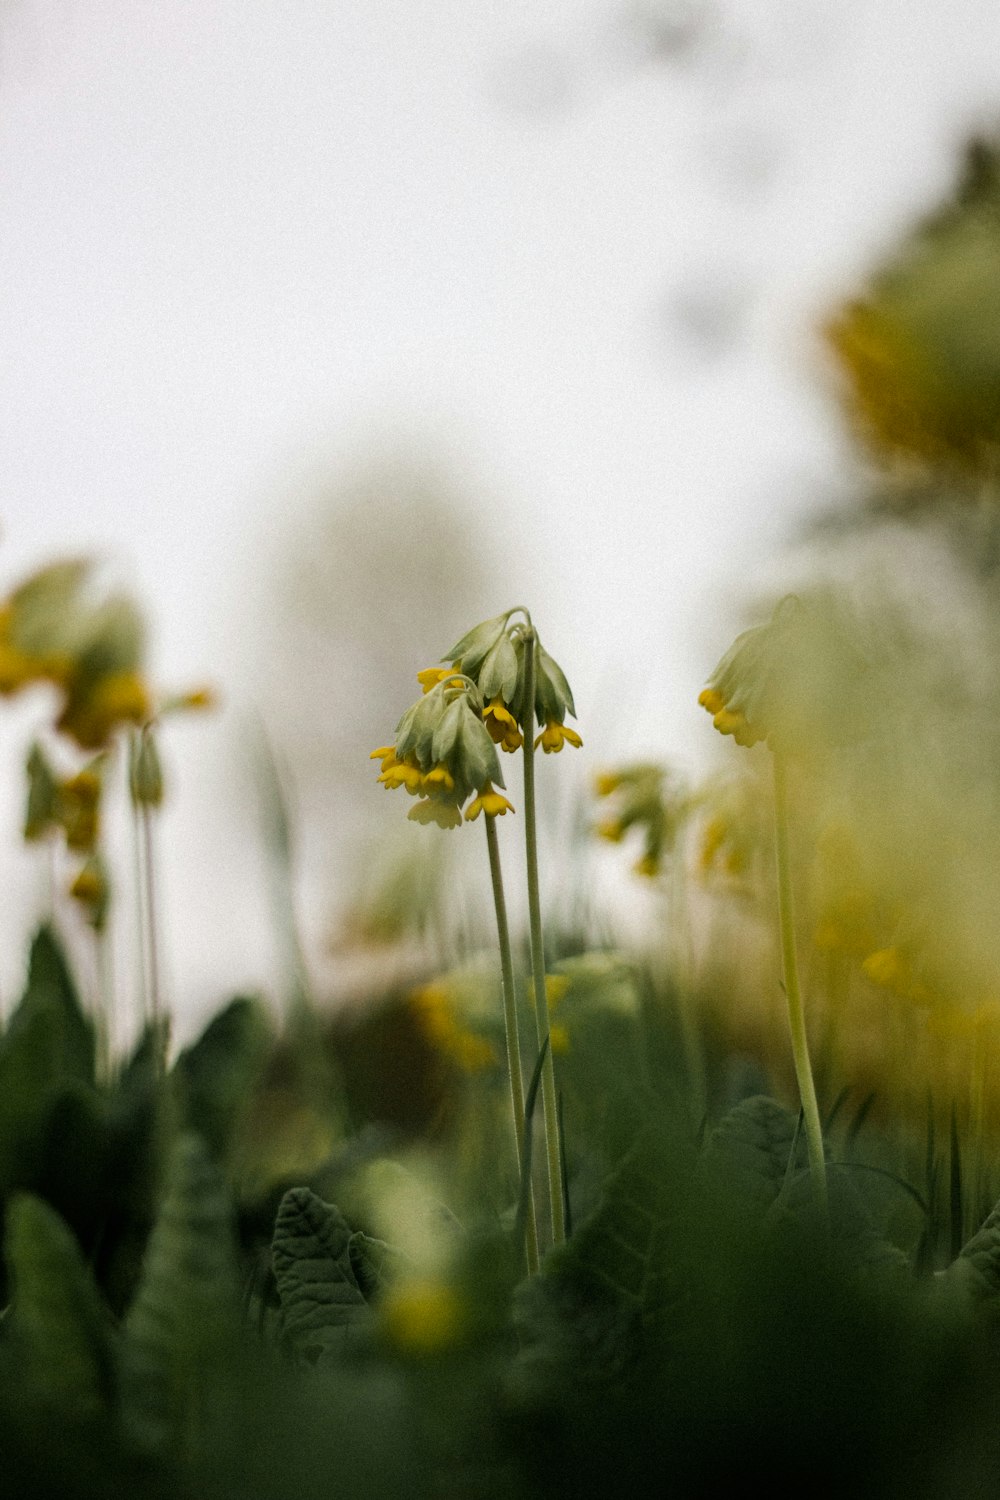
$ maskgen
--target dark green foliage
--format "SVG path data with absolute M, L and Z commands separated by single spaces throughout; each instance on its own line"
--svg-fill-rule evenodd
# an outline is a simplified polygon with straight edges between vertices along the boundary
M 569 1053 L 559 1057 L 574 1231 L 527 1281 L 516 1245 L 516 1189 L 509 1163 L 495 1171 L 498 1078 L 477 1078 L 432 1152 L 437 1180 L 425 1229 L 438 1239 L 444 1284 L 461 1311 L 454 1333 L 426 1350 L 393 1340 L 392 1285 L 421 1275 L 398 1250 L 367 1232 L 362 1181 L 377 1155 L 389 1169 L 398 1135 L 340 1137 L 311 1071 L 274 1046 L 254 1004 L 234 1001 L 163 1077 L 164 1034 L 149 1032 L 112 1084 L 94 1081 L 92 1036 L 53 939 L 37 939 L 25 998 L 0 1045 L 0 1059 L 17 1055 L 36 1092 L 14 1087 L 0 1109 L 8 1183 L 5 1262 L 12 1300 L 0 1322 L 0 1477 L 10 1494 L 77 1500 L 432 1500 L 457 1495 L 513 1500 L 651 1493 L 687 1498 L 743 1490 L 915 1500 L 991 1492 L 1000 1469 L 999 1208 L 941 1277 L 925 1274 L 934 1192 L 913 1189 L 905 1173 L 916 1158 L 936 1172 L 933 1140 L 902 1141 L 872 1117 L 854 1138 L 846 1098 L 828 1124 L 830 1216 L 818 1214 L 797 1115 L 778 1100 L 734 1086 L 727 1059 L 710 1060 L 708 1098 L 729 1103 L 697 1131 L 668 1028 L 656 1010 L 602 1018 L 598 992 L 582 1003 Z M 288 1191 L 289 1152 L 270 1137 L 286 1120 L 329 1138 Z M 955 1173 L 940 1193 L 939 1252 L 953 1225 L 948 1186 L 969 1221 L 968 1173 Z
M 26 989 L 0 1041 L 0 1194 L 18 1188 L 36 1184 L 44 1162 L 46 1125 L 57 1095 L 69 1085 L 93 1086 L 95 1048 L 93 1026 L 83 1012 L 58 944 L 49 928 L 42 928 L 32 944 Z
M 197 1041 L 179 1055 L 172 1074 L 183 1121 L 188 1128 L 198 1133 L 219 1160 L 225 1159 L 235 1131 L 250 1102 L 254 1088 L 262 1073 L 271 1039 L 271 1029 L 260 1003 L 248 998 L 236 998 L 212 1020 Z
M 8 1207 L 5 1253 L 12 1286 L 13 1303 L 8 1332 L 29 1392 L 73 1419 L 92 1416 L 110 1410 L 114 1389 L 115 1330 L 73 1233 L 46 1203 L 29 1194 L 18 1194 Z
M 337 1208 L 323 1202 L 307 1188 L 298 1188 L 286 1193 L 278 1213 L 272 1248 L 273 1269 L 281 1304 L 281 1329 L 290 1346 L 304 1359 L 313 1363 L 339 1358 L 351 1344 L 370 1329 L 371 1313 L 356 1271 L 356 1265 L 373 1291 L 378 1285 L 387 1265 L 385 1253 L 374 1248 L 379 1242 L 363 1239 L 356 1241 L 352 1257 L 352 1231 Z
M 198 1452 L 204 1413 L 220 1363 L 238 1328 L 238 1289 L 231 1205 L 223 1180 L 197 1136 L 183 1135 L 178 1139 L 169 1162 L 165 1195 L 148 1245 L 139 1288 L 124 1325 L 121 1419 L 125 1438 L 140 1451 L 161 1457 L 181 1458 Z

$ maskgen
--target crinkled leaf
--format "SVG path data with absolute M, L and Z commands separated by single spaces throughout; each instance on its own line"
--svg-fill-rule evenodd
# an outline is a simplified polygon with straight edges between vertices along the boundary
M 946 1274 L 949 1281 L 967 1288 L 975 1298 L 995 1300 L 1000 1294 L 1000 1202 L 993 1209 L 978 1231 L 965 1245 L 949 1266 Z
M 380 1239 L 372 1237 L 360 1231 L 355 1231 L 350 1237 L 348 1244 L 348 1253 L 352 1270 L 360 1290 L 367 1301 L 377 1300 L 409 1264 L 408 1258 L 403 1252 Z
M 303 1357 L 313 1362 L 340 1355 L 347 1347 L 352 1335 L 368 1325 L 371 1315 L 352 1263 L 351 1250 L 352 1231 L 337 1208 L 322 1201 L 306 1187 L 297 1188 L 286 1193 L 279 1208 L 272 1247 L 272 1262 L 282 1308 L 282 1326 L 290 1342 Z
M 121 1420 L 126 1436 L 140 1451 L 164 1457 L 188 1455 L 195 1450 L 206 1404 L 211 1401 L 221 1363 L 238 1329 L 238 1300 L 231 1204 L 221 1175 L 199 1138 L 187 1133 L 177 1140 L 169 1161 L 165 1194 L 149 1241 L 139 1288 L 126 1320 L 122 1364 Z
M 758 1095 L 741 1101 L 715 1127 L 706 1145 L 702 1159 L 704 1171 L 738 1194 L 739 1199 L 765 1210 L 777 1199 L 791 1167 L 793 1173 L 806 1168 L 808 1160 L 806 1144 L 802 1132 L 796 1133 L 796 1117 L 790 1110 L 769 1097 Z M 796 1156 L 792 1162 L 793 1142 Z

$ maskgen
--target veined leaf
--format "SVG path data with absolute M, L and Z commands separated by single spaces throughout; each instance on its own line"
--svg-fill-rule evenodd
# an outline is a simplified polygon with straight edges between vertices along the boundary
M 996 1299 L 1000 1293 L 1000 1202 L 993 1209 L 976 1234 L 968 1241 L 944 1273 L 949 1282 L 965 1286 L 975 1299 Z
M 288 1191 L 279 1208 L 272 1248 L 273 1267 L 281 1301 L 283 1331 L 297 1351 L 312 1362 L 338 1355 L 346 1348 L 353 1333 L 368 1326 L 371 1315 L 352 1262 L 351 1250 L 352 1232 L 338 1209 L 323 1202 L 305 1186 Z M 367 1240 L 367 1246 L 355 1246 L 355 1255 L 370 1256 L 372 1266 L 376 1261 L 369 1248 L 379 1242 Z
M 703 1171 L 724 1179 L 726 1187 L 738 1192 L 741 1198 L 765 1210 L 777 1200 L 789 1173 L 807 1167 L 806 1141 L 797 1130 L 795 1114 L 777 1101 L 760 1094 L 742 1101 L 726 1114 L 711 1133 L 702 1157 Z
M 75 1418 L 96 1415 L 109 1407 L 113 1392 L 112 1323 L 73 1233 L 57 1213 L 43 1200 L 26 1193 L 14 1195 L 7 1210 L 6 1257 L 14 1293 L 9 1329 L 22 1363 L 27 1384 L 43 1399 Z
M 219 1364 L 238 1329 L 238 1297 L 231 1209 L 223 1179 L 198 1137 L 186 1134 L 177 1141 L 169 1162 L 165 1195 L 147 1249 L 140 1285 L 125 1324 L 121 1416 L 126 1435 L 143 1452 L 163 1457 L 184 1455 L 195 1449 L 204 1407 L 215 1385 Z
M 372 1302 L 382 1295 L 400 1273 L 409 1264 L 408 1257 L 400 1250 L 379 1239 L 370 1236 L 357 1230 L 349 1237 L 348 1252 L 351 1267 L 358 1285 L 366 1301 Z

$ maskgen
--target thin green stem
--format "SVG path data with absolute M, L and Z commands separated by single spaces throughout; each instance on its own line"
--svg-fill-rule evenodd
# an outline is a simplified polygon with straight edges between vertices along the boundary
M 500 951 L 507 1056 L 518 1167 L 524 1162 L 525 1110 L 514 972 L 495 818 L 487 815 L 484 819 L 486 829 L 492 885 Z M 529 1181 L 527 1188 L 527 1215 L 525 1229 L 525 1253 L 529 1274 L 535 1274 L 539 1265 L 537 1226 L 533 1189 Z
M 524 745 L 524 817 L 531 956 L 537 1039 L 540 1050 L 549 1039 L 549 1023 L 545 981 L 545 964 L 539 890 L 534 770 L 535 634 L 529 628 L 524 634 L 525 676 L 523 721 Z M 563 1197 L 563 1178 L 554 1072 L 550 1045 L 546 1052 L 542 1075 L 542 1092 L 553 1243 L 556 1247 L 566 1241 Z
M 161 1020 L 161 994 L 160 989 L 155 860 L 152 810 L 147 803 L 137 808 L 143 854 L 143 863 L 148 970 L 148 1008 L 149 1018 L 154 1027 Z
M 116 1050 L 115 981 L 111 936 L 106 926 L 94 932 L 95 953 L 98 982 L 99 1010 L 96 1043 L 96 1062 L 97 1074 L 101 1082 L 110 1085 L 114 1078 Z
M 794 1063 L 805 1126 L 809 1160 L 817 1199 L 824 1214 L 828 1204 L 827 1177 L 821 1125 L 808 1045 L 796 950 L 793 896 L 789 849 L 786 769 L 782 754 L 773 752 L 773 761 L 777 882 L 783 973 Z

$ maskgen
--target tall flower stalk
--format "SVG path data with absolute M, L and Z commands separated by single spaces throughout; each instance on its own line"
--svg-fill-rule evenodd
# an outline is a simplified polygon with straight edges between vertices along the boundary
M 793 758 L 813 758 L 854 737 L 859 731 L 868 663 L 846 610 L 831 598 L 822 596 L 807 603 L 792 595 L 779 602 L 769 622 L 741 633 L 721 660 L 698 701 L 712 714 L 714 727 L 747 749 L 764 740 L 772 753 L 778 912 L 783 980 L 793 1057 L 806 1134 L 810 1169 L 817 1201 L 825 1212 L 828 1201 L 827 1176 L 820 1118 L 810 1056 L 796 948 L 793 890 L 789 848 L 788 769 Z
M 551 1059 L 539 890 L 533 753 L 539 744 L 547 754 L 581 742 L 579 735 L 563 723 L 567 712 L 574 713 L 572 695 L 562 671 L 541 646 L 527 611 L 521 605 L 472 628 L 442 658 L 448 664 L 417 673 L 424 695 L 399 719 L 393 743 L 371 753 L 381 764 L 379 780 L 389 789 L 403 788 L 416 799 L 408 814 L 411 820 L 451 829 L 484 816 L 500 950 L 509 1079 L 515 1140 L 519 1161 L 525 1161 L 527 1128 L 519 1041 L 515 981 L 495 819 L 515 809 L 497 788 L 504 785 L 497 749 L 512 754 L 524 746 L 525 840 L 533 990 L 539 1051 L 545 1050 L 542 1079 L 553 1244 L 564 1242 L 563 1176 L 554 1074 Z M 538 1266 L 538 1239 L 533 1199 L 529 1186 L 525 1252 L 530 1271 Z M 545 724 L 536 740 L 535 729 L 538 722 Z
M 500 953 L 508 1072 L 518 1163 L 525 1162 L 525 1100 L 521 1060 L 516 988 L 495 818 L 485 817 L 485 824 Z M 530 1182 L 527 1187 L 527 1214 L 525 1230 L 525 1251 L 529 1274 L 536 1272 L 539 1265 L 537 1225 L 533 1191 Z
M 818 1201 L 825 1213 L 828 1202 L 826 1165 L 819 1111 L 806 1031 L 804 1007 L 799 976 L 795 931 L 794 903 L 789 851 L 787 768 L 783 753 L 775 752 L 772 757 L 774 793 L 777 890 L 783 976 L 794 1065 L 803 1114 L 809 1162 Z
M 522 636 L 524 647 L 524 688 L 523 726 L 526 877 L 528 899 L 532 979 L 538 1047 L 546 1050 L 542 1073 L 542 1093 L 553 1244 L 557 1246 L 565 1242 L 566 1234 L 563 1198 L 563 1169 L 554 1068 L 549 1035 L 549 1020 L 545 981 L 545 962 L 539 886 L 534 766 L 535 650 L 535 634 L 529 623 Z

